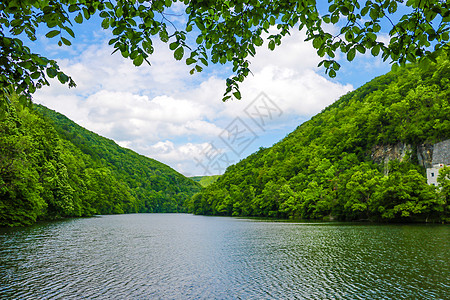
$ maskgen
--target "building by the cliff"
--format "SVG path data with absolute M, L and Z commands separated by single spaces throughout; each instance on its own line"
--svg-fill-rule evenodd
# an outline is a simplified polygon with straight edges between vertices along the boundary
M 438 175 L 439 171 L 442 167 L 450 165 L 450 139 L 439 143 L 436 143 L 433 147 L 432 162 L 432 166 L 426 169 L 427 173 L 427 180 L 428 184 L 431 184 L 436 186 L 438 185 L 437 180 Z
M 438 185 L 437 178 L 438 178 L 439 170 L 445 165 L 443 164 L 436 164 L 431 167 L 432 168 L 427 168 L 427 180 L 428 184 L 436 186 Z

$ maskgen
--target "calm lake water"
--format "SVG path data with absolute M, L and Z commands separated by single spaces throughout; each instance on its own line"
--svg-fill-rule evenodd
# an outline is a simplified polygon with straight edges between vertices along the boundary
M 0 229 L 0 299 L 15 299 L 98 299 L 395 299 L 450 299 L 450 226 L 341 224 L 335 223 L 283 223 L 177 214 L 134 214 L 77 219 L 38 225 L 28 228 Z

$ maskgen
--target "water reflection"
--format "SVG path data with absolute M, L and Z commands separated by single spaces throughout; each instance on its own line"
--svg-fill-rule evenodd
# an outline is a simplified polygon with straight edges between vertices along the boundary
M 30 228 L 0 230 L 0 298 L 52 298 L 75 299 L 83 298 L 172 299 L 370 299 L 376 298 L 445 299 L 450 295 L 449 277 L 450 253 L 449 226 L 402 225 L 306 224 L 261 222 L 256 221 L 184 215 L 139 214 L 98 217 L 38 225 Z

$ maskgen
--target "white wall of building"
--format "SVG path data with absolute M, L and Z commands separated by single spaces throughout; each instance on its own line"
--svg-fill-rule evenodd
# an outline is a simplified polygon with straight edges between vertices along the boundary
M 428 167 L 426 171 L 427 173 L 427 180 L 428 184 L 436 186 L 438 185 L 437 180 L 438 174 L 439 176 L 439 170 L 445 165 L 441 164 L 436 164 L 432 166 L 434 167 L 429 168 Z

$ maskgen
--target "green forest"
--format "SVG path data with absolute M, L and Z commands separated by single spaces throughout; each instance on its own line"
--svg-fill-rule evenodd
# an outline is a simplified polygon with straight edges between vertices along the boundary
M 202 187 L 206 187 L 215 182 L 220 176 L 221 175 L 213 175 L 209 176 L 196 176 L 190 177 L 193 181 L 198 182 Z
M 201 190 L 200 185 L 178 173 L 166 165 L 119 146 L 111 140 L 102 137 L 81 127 L 62 115 L 39 105 L 24 107 L 18 103 L 17 99 L 12 99 L 12 103 L 0 119 L 0 226 L 30 225 L 39 220 L 49 220 L 70 217 L 91 216 L 97 214 L 114 214 L 144 212 L 186 212 L 185 203 L 195 193 Z
M 441 169 L 438 179 L 440 188 L 427 184 L 425 168 L 418 163 L 417 146 L 425 144 L 433 144 L 450 138 L 450 60 L 441 56 L 436 63 L 421 68 L 412 65 L 394 70 L 369 82 L 360 88 L 347 94 L 302 125 L 270 148 L 263 148 L 229 168 L 217 181 L 193 196 L 189 203 L 189 211 L 196 214 L 215 215 L 268 217 L 299 219 L 340 220 L 350 221 L 449 222 L 450 165 Z M 374 163 L 373 156 L 376 146 L 395 145 L 400 143 L 411 145 L 412 150 L 400 160 L 390 160 L 387 165 Z
M 136 153 L 81 127 L 64 116 L 41 105 L 23 106 L 14 96 L 8 109 L 0 117 L 0 226 L 30 225 L 37 221 L 102 214 L 114 214 L 144 212 L 186 212 L 209 215 L 271 217 L 275 218 L 365 221 L 450 222 L 450 165 L 441 169 L 438 178 L 439 187 L 428 185 L 424 166 L 419 164 L 417 147 L 450 139 L 450 60 L 440 56 L 437 62 L 425 68 L 412 65 L 392 71 L 371 81 L 360 88 L 345 95 L 271 147 L 264 148 L 228 168 L 223 176 L 186 178 L 166 165 Z M 410 145 L 411 150 L 400 160 L 390 160 L 388 164 L 375 163 L 374 149 L 389 145 Z

